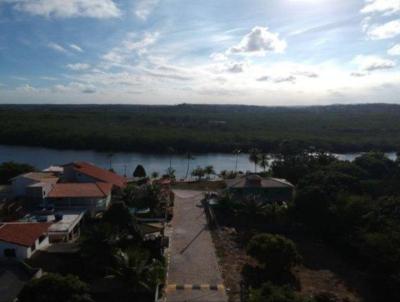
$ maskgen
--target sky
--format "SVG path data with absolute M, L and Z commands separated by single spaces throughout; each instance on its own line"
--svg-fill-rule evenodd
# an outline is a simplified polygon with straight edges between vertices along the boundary
M 139 0 L 0 0 L 0 103 L 111 104 L 169 104 L 192 103 L 247 104 L 271 106 L 288 106 L 366 103 L 400 103 L 400 0 Z

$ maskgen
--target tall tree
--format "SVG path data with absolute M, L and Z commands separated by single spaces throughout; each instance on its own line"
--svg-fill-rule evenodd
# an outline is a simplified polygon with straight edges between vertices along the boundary
M 3 162 L 0 166 L 0 184 L 8 184 L 10 181 L 10 179 L 24 173 L 31 172 L 35 170 L 34 167 L 28 164 L 22 164 L 11 161 L 9 162 Z
M 139 164 L 136 168 L 133 174 L 134 177 L 138 177 L 142 178 L 146 177 L 146 172 L 143 166 Z
M 266 169 L 269 165 L 269 159 L 270 159 L 269 155 L 263 152 L 259 154 L 259 163 L 262 168 L 265 173 Z
M 78 277 L 70 275 L 66 276 L 61 276 L 63 275 L 49 273 L 38 279 L 33 279 L 24 286 L 18 296 L 18 301 L 23 302 L 89 302 L 93 301 L 89 294 L 89 288 L 87 284 L 81 281 Z
M 233 153 L 235 156 L 235 168 L 234 170 L 236 174 L 237 171 L 238 163 L 238 159 L 241 152 L 241 150 L 239 149 L 235 149 L 233 152 Z
M 189 174 L 190 164 L 191 159 L 192 160 L 194 160 L 194 158 L 190 152 L 187 152 L 186 154 L 187 164 L 187 168 L 185 178 L 186 180 Z
M 249 150 L 249 158 L 250 162 L 254 163 L 254 171 L 256 174 L 257 170 L 257 166 L 259 163 L 260 157 L 259 159 L 260 150 L 256 148 L 253 148 Z
M 207 178 L 210 178 L 210 176 L 215 174 L 215 171 L 213 166 L 211 165 L 209 165 L 204 168 L 204 172 L 207 176 Z

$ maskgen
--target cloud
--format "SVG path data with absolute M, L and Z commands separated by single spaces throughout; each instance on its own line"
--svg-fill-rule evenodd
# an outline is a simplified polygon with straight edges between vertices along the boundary
M 83 52 L 83 49 L 79 46 L 75 44 L 70 44 L 69 47 L 74 50 L 78 52 Z
M 38 16 L 60 18 L 87 17 L 102 19 L 120 17 L 121 12 L 115 3 L 111 0 L 8 0 L 9 3 L 12 3 L 14 9 L 33 15 Z
M 214 61 L 224 61 L 228 60 L 227 56 L 225 54 L 221 53 L 213 53 L 210 55 L 210 59 L 212 59 Z
M 233 73 L 240 73 L 244 72 L 245 67 L 245 63 L 232 63 L 227 69 L 228 72 Z
M 265 55 L 266 52 L 270 52 L 281 53 L 286 49 L 287 43 L 283 40 L 279 38 L 279 34 L 268 31 L 270 30 L 266 27 L 257 26 L 252 29 L 250 33 L 246 34 L 242 39 L 239 44 L 229 49 L 229 53 L 237 53 L 253 55 Z
M 135 15 L 140 19 L 144 21 L 147 20 L 147 19 L 159 2 L 159 0 L 138 0 L 134 12 Z
M 127 34 L 126 38 L 123 40 L 119 46 L 113 48 L 108 52 L 101 57 L 106 63 L 104 67 L 108 68 L 111 66 L 120 66 L 129 58 L 135 55 L 140 56 L 144 55 L 147 51 L 147 48 L 152 45 L 157 41 L 159 35 L 158 31 L 153 33 L 145 33 L 142 37 L 138 39 L 136 34 L 132 33 Z
M 370 26 L 367 30 L 367 35 L 370 39 L 374 40 L 378 40 L 392 38 L 400 34 L 400 18 L 399 20 L 395 20 L 379 25 L 374 25 Z
M 67 51 L 65 48 L 58 44 L 53 42 L 50 42 L 47 46 L 52 49 L 58 52 L 63 53 L 68 53 L 68 49 Z
M 54 85 L 51 90 L 56 93 L 74 93 L 79 92 L 77 93 L 91 94 L 96 92 L 96 90 L 94 86 L 78 82 L 71 82 L 66 85 L 60 84 Z
M 257 79 L 257 81 L 263 82 L 268 81 L 276 83 L 283 83 L 287 82 L 292 83 L 294 84 L 296 80 L 296 77 L 292 75 L 288 75 L 286 76 L 281 76 L 275 77 L 267 76 L 263 76 Z
M 361 72 L 352 72 L 350 75 L 353 77 L 363 77 L 367 75 L 367 73 Z
M 394 46 L 389 49 L 388 49 L 387 53 L 392 56 L 400 56 L 400 43 L 395 45 Z
M 395 13 L 400 12 L 400 1 L 398 0 L 367 0 L 364 2 L 366 2 L 365 6 L 361 9 L 361 13 L 366 14 L 378 13 L 385 14 L 391 14 Z
M 83 93 L 89 94 L 96 93 L 96 90 L 93 88 L 85 88 L 80 91 Z
M 316 72 L 308 71 L 298 71 L 294 73 L 295 75 L 302 76 L 309 78 L 318 78 L 319 76 Z
M 79 71 L 86 70 L 90 68 L 90 65 L 85 63 L 76 63 L 74 64 L 67 64 L 66 67 L 74 71 Z
M 394 61 L 387 59 L 382 58 L 378 56 L 370 55 L 359 55 L 354 58 L 353 63 L 354 63 L 359 66 L 360 69 L 364 71 L 369 71 L 382 70 L 394 68 L 397 65 Z

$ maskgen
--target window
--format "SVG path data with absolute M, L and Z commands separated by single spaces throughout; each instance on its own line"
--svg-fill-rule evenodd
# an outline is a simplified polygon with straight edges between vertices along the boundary
M 16 250 L 14 249 L 5 249 L 4 252 L 4 256 L 10 258 L 15 258 L 16 256 Z

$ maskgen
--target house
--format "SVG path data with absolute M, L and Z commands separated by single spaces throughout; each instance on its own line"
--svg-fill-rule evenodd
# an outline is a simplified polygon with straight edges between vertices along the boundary
M 46 197 L 51 190 L 53 184 L 57 183 L 59 179 L 54 173 L 48 172 L 30 172 L 15 177 L 11 179 L 11 185 L 14 198 L 15 197 L 28 197 L 36 200 L 40 200 Z
M 48 234 L 50 243 L 63 242 L 68 242 L 76 240 L 80 235 L 80 226 L 84 216 L 85 212 L 83 211 L 70 211 L 54 212 L 54 210 L 48 210 L 44 209 L 44 210 L 35 211 L 28 214 L 18 221 L 31 222 L 46 222 L 51 224 L 48 230 Z
M 38 223 L 15 222 L 11 223 L 5 223 L 0 226 L 0 257 L 15 258 L 21 260 L 29 258 L 38 250 L 47 247 L 49 244 L 48 230 L 51 224 L 52 223 Z
M 126 178 L 115 173 L 102 168 L 96 166 L 86 162 L 73 162 L 63 166 L 64 169 L 62 182 L 92 183 L 101 182 L 106 183 L 110 183 L 116 188 L 125 188 L 127 184 L 127 180 Z
M 50 219 L 54 219 L 52 224 L 48 230 L 49 239 L 50 243 L 63 242 L 68 242 L 73 241 L 79 238 L 80 234 L 80 226 L 84 216 L 84 212 L 78 211 L 63 211 L 65 212 L 55 214 L 54 216 L 50 217 Z
M 59 183 L 55 184 L 47 196 L 45 203 L 46 206 L 53 206 L 58 210 L 74 210 L 87 211 L 91 216 L 95 216 L 99 212 L 107 210 L 110 204 L 113 185 L 110 183 L 97 182 L 91 183 Z
M 273 202 L 287 202 L 292 200 L 294 192 L 294 186 L 290 183 L 284 179 L 272 178 L 264 178 L 256 174 L 250 174 L 242 176 L 233 179 L 225 180 L 226 186 L 228 191 L 235 195 L 239 196 L 254 195 L 259 195 L 263 197 L 267 200 Z

